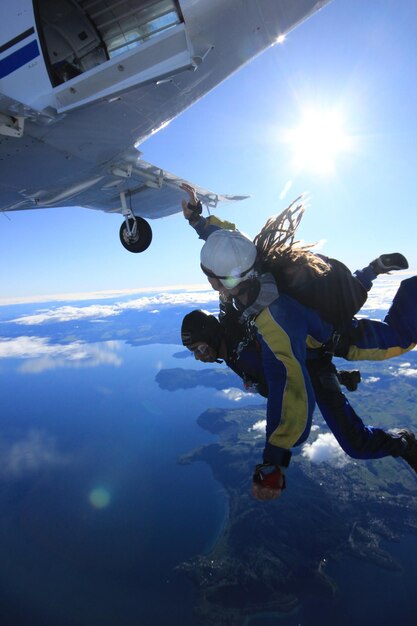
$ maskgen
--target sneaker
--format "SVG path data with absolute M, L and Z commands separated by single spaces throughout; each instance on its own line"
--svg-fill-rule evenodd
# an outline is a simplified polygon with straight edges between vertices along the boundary
M 390 432 L 399 436 L 403 441 L 406 447 L 404 452 L 400 455 L 410 466 L 417 474 L 417 440 L 415 436 L 412 432 L 407 429 L 394 429 L 390 431 Z
M 409 265 L 407 260 L 402 254 L 398 253 L 392 253 L 388 254 L 383 254 L 369 264 L 377 275 L 386 273 L 390 271 L 408 269 Z

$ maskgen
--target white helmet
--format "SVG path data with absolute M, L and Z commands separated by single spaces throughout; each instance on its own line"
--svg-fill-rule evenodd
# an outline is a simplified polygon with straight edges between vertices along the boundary
M 257 255 L 257 249 L 253 242 L 238 231 L 220 229 L 213 232 L 208 238 L 201 250 L 200 258 L 202 271 L 208 276 L 217 278 L 227 289 L 231 289 L 235 287 L 243 281 L 249 278 L 254 267 Z

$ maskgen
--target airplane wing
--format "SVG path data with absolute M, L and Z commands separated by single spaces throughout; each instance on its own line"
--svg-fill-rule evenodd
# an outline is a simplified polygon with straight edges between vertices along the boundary
M 114 162 L 98 168 L 87 178 L 74 180 L 68 185 L 50 183 L 48 187 L 27 189 L 20 193 L 25 197 L 16 203 L 1 207 L 0 211 L 11 211 L 53 207 L 77 206 L 100 210 L 110 213 L 121 213 L 125 219 L 120 230 L 120 238 L 124 247 L 132 252 L 142 252 L 150 245 L 152 238 L 152 230 L 144 218 L 157 219 L 182 211 L 181 201 L 188 196 L 181 187 L 184 182 L 194 187 L 202 204 L 208 208 L 216 208 L 220 202 L 242 200 L 250 196 L 218 194 L 143 160 L 139 151 L 133 147 Z
M 144 250 L 150 243 L 151 229 L 145 218 L 160 218 L 181 210 L 181 183 L 189 182 L 141 159 L 134 146 L 140 145 L 250 60 L 282 39 L 290 30 L 321 9 L 329 0 L 18 0 L 2 0 L 5 7 L 0 23 L 0 212 L 48 207 L 79 206 L 122 213 L 125 221 L 121 238 L 124 246 L 136 252 Z M 203 204 L 214 208 L 220 201 L 243 199 L 238 196 L 223 196 L 194 185 Z M 139 230 L 148 233 L 139 246 Z
M 126 200 L 129 210 L 133 215 L 151 219 L 161 218 L 181 211 L 181 201 L 186 195 L 181 186 L 184 182 L 194 187 L 202 204 L 209 208 L 216 208 L 219 202 L 242 200 L 249 197 L 244 195 L 226 195 L 213 192 L 141 159 L 141 153 L 133 148 L 120 159 L 106 167 L 99 168 L 88 178 L 78 180 L 68 186 L 51 184 L 48 188 L 25 190 L 23 199 L 13 204 L 0 207 L 0 211 L 10 211 L 54 207 L 78 206 L 88 208 L 102 210 L 106 212 L 124 214 L 123 195 Z

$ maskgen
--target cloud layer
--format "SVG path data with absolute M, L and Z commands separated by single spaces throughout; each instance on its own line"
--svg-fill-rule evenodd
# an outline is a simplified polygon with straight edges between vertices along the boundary
M 205 290 L 180 293 L 171 293 L 167 292 L 156 296 L 146 296 L 131 300 L 110 304 L 94 304 L 87 306 L 83 306 L 67 305 L 49 309 L 43 309 L 34 314 L 21 316 L 9 321 L 21 325 L 39 325 L 45 323 L 54 323 L 74 321 L 84 319 L 97 320 L 117 316 L 128 310 L 134 310 L 141 311 L 150 309 L 152 313 L 158 313 L 156 307 L 191 305 L 202 304 L 214 302 L 218 303 L 218 294 L 212 290 Z
M 118 341 L 111 341 L 96 343 L 87 343 L 80 341 L 76 341 L 64 344 L 53 343 L 47 338 L 32 336 L 21 336 L 13 339 L 0 338 L 0 358 L 18 358 L 27 360 L 20 367 L 20 371 L 27 373 L 38 373 L 50 369 L 55 369 L 59 367 L 92 367 L 102 364 L 117 366 L 122 365 L 122 360 L 118 353 L 120 345 Z

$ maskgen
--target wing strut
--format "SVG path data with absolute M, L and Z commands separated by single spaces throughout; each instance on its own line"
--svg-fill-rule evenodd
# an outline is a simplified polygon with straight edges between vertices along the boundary
M 128 237 L 132 239 L 136 238 L 137 234 L 137 225 L 136 218 L 132 211 L 130 207 L 127 206 L 126 195 L 124 191 L 120 191 L 120 198 L 122 210 L 122 213 L 124 217 L 126 226 L 126 233 Z

